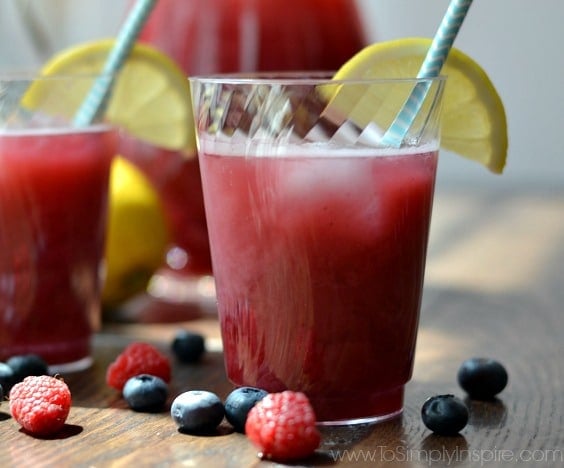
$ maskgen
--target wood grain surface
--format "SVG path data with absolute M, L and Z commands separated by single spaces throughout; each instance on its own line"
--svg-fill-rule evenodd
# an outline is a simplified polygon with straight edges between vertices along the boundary
M 413 467 L 436 466 L 564 466 L 564 266 L 564 193 L 556 191 L 462 193 L 446 191 L 436 195 L 426 282 L 414 375 L 407 387 L 405 409 L 401 417 L 378 425 L 324 430 L 323 445 L 314 457 L 292 466 L 390 466 Z M 152 342 L 169 354 L 169 342 L 179 326 L 205 332 L 210 350 L 199 365 L 174 365 L 171 398 L 183 391 L 196 388 L 214 391 L 223 399 L 232 388 L 224 373 L 217 321 L 212 314 L 181 323 L 107 323 L 94 340 L 95 364 L 86 371 L 65 376 L 73 394 L 73 407 L 63 432 L 50 439 L 36 439 L 22 432 L 9 415 L 7 401 L 0 406 L 0 467 L 123 467 L 136 466 L 241 467 L 278 466 L 257 458 L 256 451 L 242 434 L 234 433 L 226 422 L 212 435 L 198 436 L 179 433 L 167 412 L 156 414 L 131 412 L 117 393 L 104 384 L 105 368 L 132 339 Z M 420 408 L 427 397 L 444 392 L 465 398 L 455 379 L 459 364 L 470 356 L 490 356 L 503 362 L 509 372 L 509 386 L 492 402 L 466 401 L 472 414 L 468 425 L 457 438 L 432 435 L 421 422 Z

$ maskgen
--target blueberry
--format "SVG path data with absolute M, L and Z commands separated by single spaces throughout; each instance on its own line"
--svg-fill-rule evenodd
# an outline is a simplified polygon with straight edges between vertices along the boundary
M 7 365 L 11 367 L 14 373 L 14 377 L 13 384 L 17 383 L 21 381 L 26 377 L 31 376 L 35 376 L 48 375 L 48 365 L 40 356 L 33 354 L 29 354 L 25 355 L 19 355 L 9 358 L 6 362 Z
M 172 350 L 180 362 L 187 363 L 193 363 L 198 361 L 205 351 L 205 343 L 203 335 L 185 330 L 179 330 L 175 336 L 172 343 Z
M 225 401 L 225 414 L 226 418 L 231 424 L 237 432 L 245 433 L 245 425 L 248 413 L 254 405 L 269 393 L 264 390 L 252 387 L 242 387 L 234 390 L 229 394 Z
M 468 409 L 464 403 L 453 395 L 448 394 L 433 396 L 426 400 L 422 407 L 421 414 L 425 426 L 436 434 L 448 436 L 458 434 L 466 425 L 468 421 L 469 415 Z
M 164 380 L 155 376 L 147 374 L 142 374 L 129 378 L 124 386 L 122 393 L 125 400 L 131 409 L 141 412 L 156 412 L 162 410 L 166 402 L 168 395 L 168 387 Z
M 4 399 L 4 394 L 3 387 L 0 383 L 0 405 Z
M 467 392 L 470 398 L 480 400 L 488 400 L 493 398 L 505 388 L 508 382 L 508 376 L 507 372 L 502 364 L 490 358 L 479 358 L 475 357 L 464 361 L 459 369 L 457 377 L 459 385 Z
M 0 385 L 3 389 L 6 394 L 8 394 L 11 388 L 15 382 L 15 377 L 13 369 L 8 365 L 6 363 L 0 362 Z
M 225 413 L 223 404 L 217 395 L 209 391 L 197 390 L 191 390 L 183 393 L 177 396 L 173 402 L 171 408 L 171 416 L 181 431 L 197 433 L 202 432 L 211 432 L 216 429 L 222 420 Z

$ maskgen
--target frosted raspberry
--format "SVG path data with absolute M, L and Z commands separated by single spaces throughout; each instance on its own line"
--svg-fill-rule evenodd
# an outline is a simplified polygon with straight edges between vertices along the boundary
M 57 378 L 44 375 L 26 377 L 23 381 L 13 386 L 9 395 L 9 403 L 12 416 L 25 430 L 34 435 L 43 436 L 54 434 L 60 430 L 64 425 L 71 407 L 71 393 L 65 382 Z
M 316 417 L 307 397 L 301 392 L 284 391 L 280 393 L 272 393 L 266 396 L 251 409 L 248 415 L 245 427 L 245 431 L 249 439 L 259 448 L 261 457 L 278 461 L 287 461 L 301 459 L 313 454 L 320 444 L 320 434 L 315 425 Z
M 114 362 L 109 365 L 106 375 L 106 381 L 109 386 L 114 388 L 119 391 L 122 391 L 125 384 L 129 378 L 142 374 L 149 374 L 160 378 L 166 382 L 170 382 L 171 376 L 171 368 L 169 359 L 156 348 L 148 343 L 138 342 L 134 342 L 127 346 Z

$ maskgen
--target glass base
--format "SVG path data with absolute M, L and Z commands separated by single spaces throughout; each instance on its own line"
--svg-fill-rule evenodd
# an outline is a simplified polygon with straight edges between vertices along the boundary
M 153 276 L 145 292 L 130 299 L 115 309 L 105 313 L 105 320 L 130 323 L 170 323 L 188 321 L 211 315 L 215 315 L 217 311 L 215 296 L 215 285 L 213 277 L 208 275 L 192 275 L 175 272 L 171 270 L 163 269 Z
M 399 416 L 403 412 L 404 385 L 387 390 L 371 393 L 359 393 L 334 397 L 325 397 L 311 394 L 309 397 L 316 414 L 318 426 L 341 426 L 379 423 Z
M 295 388 L 288 388 L 283 385 L 273 386 L 265 385 L 255 381 L 244 381 L 235 379 L 230 375 L 229 380 L 237 387 L 249 386 L 261 388 L 269 392 L 279 392 L 289 389 L 296 391 L 304 391 L 313 407 L 316 417 L 316 424 L 320 427 L 368 426 L 390 420 L 398 417 L 403 413 L 405 385 L 401 385 L 385 390 L 371 392 L 365 389 L 361 392 L 345 391 L 341 394 L 328 396 L 320 393 L 313 393 Z
M 92 366 L 93 362 L 93 359 L 90 355 L 79 360 L 73 362 L 67 363 L 50 365 L 48 369 L 51 375 L 58 374 L 64 374 L 76 372 L 84 370 Z
M 340 419 L 332 421 L 318 421 L 316 424 L 319 426 L 327 427 L 334 426 L 343 426 L 360 425 L 375 424 L 390 420 L 395 418 L 399 416 L 403 413 L 403 408 L 400 409 L 385 415 L 378 415 L 366 417 L 349 419 Z
M 180 304 L 198 304 L 202 310 L 215 311 L 215 303 L 216 295 L 214 278 L 210 275 L 200 275 L 177 272 L 171 270 L 163 269 L 155 274 L 151 279 L 147 289 L 148 294 L 155 298 L 165 302 Z

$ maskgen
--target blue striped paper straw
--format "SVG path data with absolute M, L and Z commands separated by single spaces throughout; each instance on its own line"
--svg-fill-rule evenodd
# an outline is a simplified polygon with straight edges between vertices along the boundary
M 459 30 L 473 1 L 471 0 L 452 0 L 442 20 L 418 73 L 417 78 L 424 79 L 438 77 Z M 417 83 L 402 108 L 389 128 L 382 138 L 382 143 L 389 146 L 399 148 L 421 107 L 430 86 L 431 82 L 427 80 Z
M 74 118 L 74 125 L 78 127 L 86 126 L 92 123 L 99 113 L 104 111 L 107 99 L 113 85 L 114 74 L 120 69 L 130 52 L 148 16 L 152 10 L 157 0 L 138 0 L 131 11 L 123 25 L 118 35 L 114 46 L 108 56 L 101 74 L 94 83 L 87 96 L 78 110 Z

